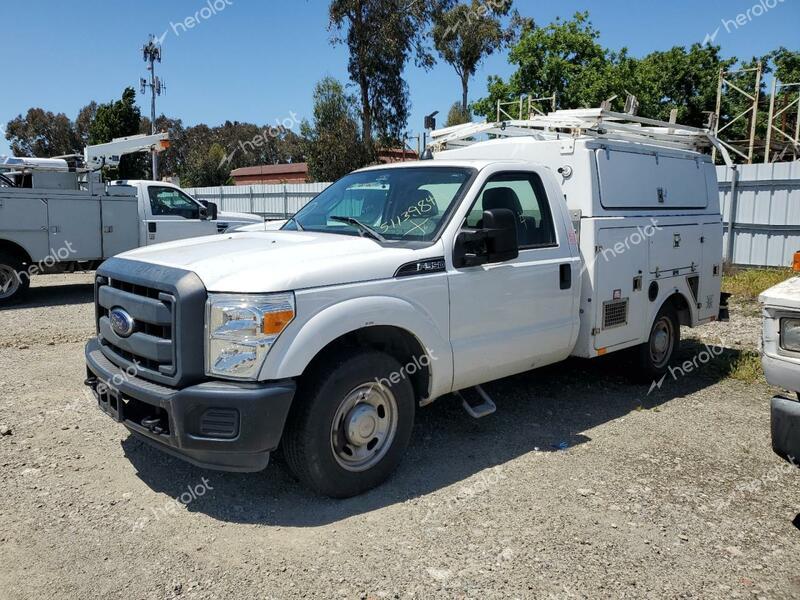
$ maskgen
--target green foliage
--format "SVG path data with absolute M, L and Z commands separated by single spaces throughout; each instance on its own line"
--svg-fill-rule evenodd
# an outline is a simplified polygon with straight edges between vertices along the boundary
M 753 268 L 749 269 L 737 269 L 726 272 L 723 277 L 722 288 L 724 292 L 731 293 L 736 299 L 755 301 L 762 292 L 792 277 L 793 273 L 790 269 L 774 268 L 766 268 L 760 269 Z
M 493 2 L 483 2 L 479 0 L 471 0 L 471 3 L 459 3 L 450 9 L 436 14 L 433 32 L 434 45 L 442 59 L 453 67 L 462 84 L 462 110 L 466 113 L 468 106 L 468 93 L 469 81 L 484 58 L 503 48 L 514 39 L 519 22 L 517 13 L 508 28 L 504 28 L 501 17 L 509 14 L 513 0 L 501 0 Z
M 123 91 L 121 99 L 97 106 L 95 115 L 88 128 L 89 143 L 93 145 L 107 143 L 116 138 L 140 134 L 141 114 L 139 109 L 135 104 L 135 91 L 130 86 Z M 107 174 L 108 178 L 133 179 L 144 179 L 148 177 L 148 170 L 149 158 L 145 155 L 137 155 L 122 156 L 118 169 L 109 169 Z
M 140 129 L 141 115 L 139 108 L 135 104 L 135 91 L 130 86 L 123 91 L 121 99 L 97 106 L 95 117 L 89 128 L 89 144 L 100 144 L 107 143 L 115 138 L 139 134 Z
M 447 120 L 445 126 L 446 127 L 472 122 L 472 116 L 469 110 L 463 108 L 461 103 L 455 102 L 451 107 L 448 113 Z
M 590 22 L 588 13 L 582 12 L 567 20 L 558 20 L 544 27 L 527 26 L 509 53 L 509 61 L 518 67 L 507 81 L 495 76 L 488 79 L 488 96 L 474 103 L 473 112 L 495 120 L 498 101 L 510 102 L 529 94 L 538 97 L 556 95 L 558 109 L 597 107 L 605 100 L 613 98 L 612 109 L 621 110 L 627 94 L 634 94 L 640 102 L 639 115 L 668 121 L 672 109 L 676 109 L 679 123 L 701 127 L 708 123 L 708 113 L 715 111 L 719 71 L 746 69 L 761 60 L 764 65 L 764 73 L 769 73 L 772 61 L 783 78 L 800 80 L 800 54 L 782 48 L 767 56 L 746 61 L 721 57 L 719 47 L 699 44 L 654 52 L 639 59 L 628 55 L 627 48 L 613 53 L 599 43 L 599 32 Z M 720 122 L 723 127 L 748 108 L 748 99 L 733 92 L 723 97 Z M 745 91 L 753 90 L 755 83 L 755 71 L 729 75 L 731 82 Z M 726 129 L 726 139 L 745 139 L 749 133 L 749 123 L 744 118 Z M 766 104 L 760 110 L 757 132 L 762 136 L 766 130 Z M 762 79 L 762 93 L 766 90 Z
M 12 153 L 17 156 L 40 157 L 44 158 L 75 153 L 80 151 L 80 142 L 69 118 L 62 113 L 55 114 L 40 108 L 30 108 L 24 117 L 20 115 L 7 123 L 6 130 L 6 139 L 9 140 Z
M 355 99 L 345 93 L 344 86 L 334 78 L 326 77 L 315 86 L 314 95 L 314 123 L 303 122 L 301 132 L 304 139 L 305 152 L 311 179 L 317 181 L 334 181 L 367 163 L 360 132 Z
M 409 114 L 408 87 L 402 75 L 406 65 L 413 55 L 418 66 L 429 68 L 435 62 L 427 46 L 428 40 L 427 31 L 435 14 L 452 6 L 452 0 L 431 0 L 419 1 L 397 0 L 331 0 L 329 7 L 329 28 L 335 33 L 331 42 L 346 44 L 349 50 L 348 71 L 351 80 L 358 86 L 362 137 L 369 157 L 373 157 L 373 137 L 396 140 L 402 138 Z
M 782 83 L 800 83 L 800 51 L 791 51 L 783 47 L 781 47 L 771 53 L 770 57 L 776 66 L 775 75 Z
M 517 43 L 511 49 L 508 61 L 517 66 L 517 70 L 506 83 L 496 76 L 489 79 L 489 97 L 476 102 L 472 109 L 478 114 L 494 117 L 498 100 L 507 101 L 518 99 L 520 95 L 531 93 L 538 96 L 556 95 L 559 108 L 572 108 L 595 105 L 609 97 L 619 75 L 614 71 L 617 64 L 623 69 L 629 67 L 627 53 L 623 50 L 620 55 L 611 55 L 598 43 L 599 33 L 592 25 L 587 13 L 578 13 L 570 20 L 564 21 L 560 19 L 544 27 L 528 26 L 524 28 Z
M 677 109 L 677 119 L 679 123 L 700 127 L 704 126 L 708 120 L 707 112 L 713 111 L 715 107 L 720 69 L 729 69 L 736 59 L 723 60 L 719 54 L 719 47 L 694 44 L 690 48 L 676 47 L 664 52 L 654 52 L 635 62 L 632 72 L 632 81 L 627 82 L 628 90 L 637 96 L 640 102 L 640 114 L 653 118 L 668 120 L 672 109 Z

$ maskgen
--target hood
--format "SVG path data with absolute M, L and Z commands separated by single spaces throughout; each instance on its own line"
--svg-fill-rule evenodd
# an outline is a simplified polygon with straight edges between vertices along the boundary
M 246 213 L 219 211 L 217 214 L 217 221 L 230 221 L 252 223 L 264 223 L 264 218 L 254 214 Z
M 762 293 L 759 297 L 759 301 L 767 307 L 776 307 L 794 309 L 800 310 L 800 276 L 793 277 L 773 287 Z
M 282 220 L 268 221 L 235 226 L 230 228 L 228 232 L 243 232 L 266 231 L 273 231 L 278 230 L 286 224 L 287 220 L 283 219 Z
M 225 234 L 215 236 L 195 238 L 145 247 L 121 254 L 119 258 L 145 262 L 192 271 L 200 277 L 209 292 L 259 293 L 291 290 L 391 278 L 400 266 L 408 262 L 441 256 L 442 252 L 440 243 L 421 250 L 385 247 L 372 239 L 336 234 L 294 231 L 269 231 Z

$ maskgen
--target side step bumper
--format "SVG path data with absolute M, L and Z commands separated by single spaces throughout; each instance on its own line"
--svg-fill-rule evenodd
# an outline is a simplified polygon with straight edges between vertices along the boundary
M 481 386 L 474 386 L 474 387 L 455 392 L 455 395 L 459 397 L 462 401 L 462 406 L 471 417 L 478 419 L 490 415 L 496 411 L 496 406 L 491 398 Z

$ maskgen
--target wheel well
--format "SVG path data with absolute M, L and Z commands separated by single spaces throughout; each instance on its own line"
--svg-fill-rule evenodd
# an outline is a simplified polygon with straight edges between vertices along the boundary
M 32 260 L 30 256 L 22 246 L 8 240 L 0 240 L 0 252 L 6 253 L 19 258 L 23 264 L 27 265 L 31 264 Z
M 338 354 L 347 349 L 368 347 L 387 354 L 393 357 L 403 366 L 415 364 L 414 373 L 408 370 L 408 375 L 411 382 L 417 399 L 422 399 L 428 397 L 430 382 L 430 359 L 423 361 L 422 358 L 428 355 L 427 351 L 415 336 L 405 329 L 393 326 L 372 326 L 350 332 L 334 340 L 327 345 L 316 355 L 305 369 L 304 374 L 320 363 Z
M 691 326 L 691 309 L 689 304 L 685 297 L 677 291 L 665 301 L 664 305 L 671 305 L 676 312 L 677 313 L 680 325 L 685 326 Z

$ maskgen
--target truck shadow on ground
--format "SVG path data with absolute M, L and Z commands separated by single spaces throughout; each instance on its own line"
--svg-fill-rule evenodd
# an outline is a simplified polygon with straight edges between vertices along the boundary
M 496 413 L 478 421 L 468 416 L 454 396 L 448 396 L 417 412 L 415 430 L 406 458 L 392 478 L 375 490 L 348 500 L 334 500 L 314 495 L 291 477 L 278 451 L 264 473 L 232 474 L 200 469 L 164 454 L 131 437 L 122 442 L 123 450 L 143 481 L 153 490 L 174 498 L 207 481 L 207 492 L 186 504 L 188 511 L 198 511 L 221 521 L 269 525 L 303 527 L 328 524 L 389 505 L 411 501 L 485 471 L 491 482 L 491 469 L 532 451 L 558 452 L 593 441 L 584 432 L 637 410 L 653 409 L 716 383 L 727 375 L 725 365 L 736 359 L 740 351 L 722 348 L 716 360 L 702 363 L 696 357 L 709 348 L 691 340 L 685 343 L 675 363 L 693 361 L 702 367 L 685 374 L 667 375 L 660 385 L 632 383 L 629 375 L 634 365 L 611 356 L 591 361 L 573 359 L 561 364 L 490 383 L 484 386 L 499 406 Z
M 84 304 L 90 304 L 94 302 L 94 283 L 71 284 L 31 287 L 24 296 L 20 303 L 2 307 L 0 310 L 7 311 L 34 308 Z

